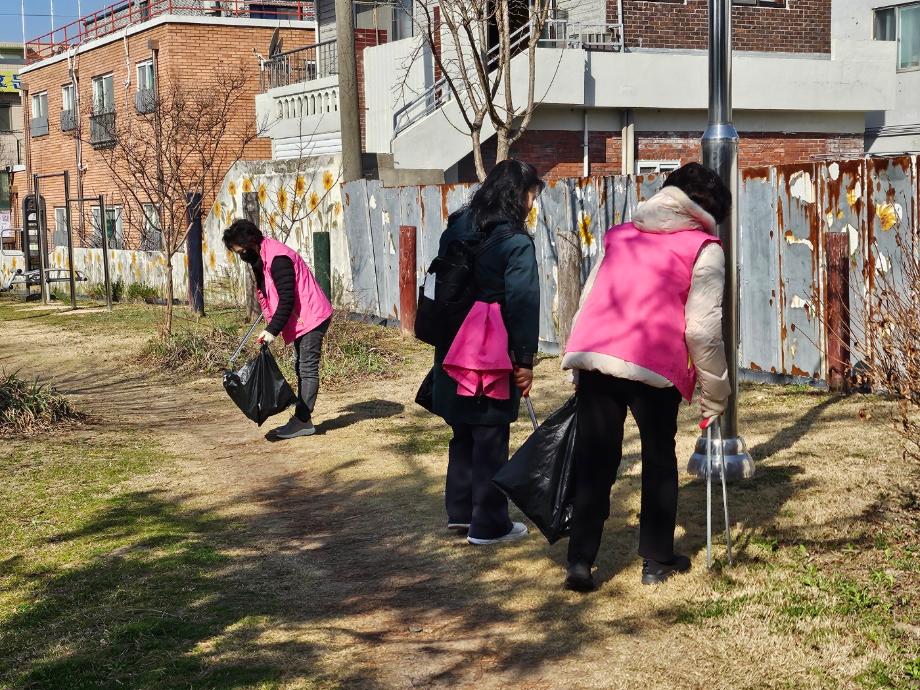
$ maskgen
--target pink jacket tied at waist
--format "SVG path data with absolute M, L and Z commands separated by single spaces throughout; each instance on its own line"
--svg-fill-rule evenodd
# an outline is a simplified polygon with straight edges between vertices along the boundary
M 510 398 L 510 374 L 512 367 L 508 344 L 508 335 L 498 303 L 487 303 L 479 301 L 474 304 L 458 332 L 443 362 L 443 370 L 458 383 L 457 395 L 471 397 L 481 394 L 494 399 L 505 400 Z

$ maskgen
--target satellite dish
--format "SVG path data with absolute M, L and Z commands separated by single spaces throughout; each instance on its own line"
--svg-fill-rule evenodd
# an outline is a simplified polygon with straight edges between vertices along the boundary
M 274 56 L 281 52 L 282 46 L 282 40 L 280 36 L 280 28 L 275 28 L 271 39 L 269 48 L 268 52 L 270 57 Z

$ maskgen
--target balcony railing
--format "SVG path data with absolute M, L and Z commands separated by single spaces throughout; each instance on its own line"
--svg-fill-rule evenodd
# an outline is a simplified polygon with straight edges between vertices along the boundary
M 122 0 L 27 42 L 28 62 L 36 62 L 64 52 L 69 47 L 109 35 L 124 29 L 163 15 L 173 15 L 215 17 L 228 17 L 275 20 L 312 20 L 316 17 L 313 0 Z
M 30 124 L 31 136 L 36 137 L 47 135 L 49 132 L 49 122 L 47 117 L 31 118 Z
M 597 51 L 623 51 L 623 33 L 621 24 L 611 23 L 594 24 L 590 23 L 572 22 L 565 18 L 557 18 L 547 20 L 539 45 L 548 48 L 570 48 Z
M 311 81 L 338 74 L 336 40 L 329 40 L 309 46 L 301 47 L 275 55 L 263 62 L 261 70 L 261 89 L 263 93 L 271 89 L 297 83 Z
M 137 113 L 146 114 L 151 113 L 155 111 L 157 100 L 157 95 L 155 89 L 142 89 L 137 91 L 135 98 L 135 105 Z
M 62 132 L 68 132 L 76 130 L 78 123 L 76 110 L 66 109 L 61 111 L 60 120 L 60 127 Z
M 115 145 L 115 112 L 106 112 L 96 114 L 90 116 L 90 143 L 95 148 L 106 148 Z

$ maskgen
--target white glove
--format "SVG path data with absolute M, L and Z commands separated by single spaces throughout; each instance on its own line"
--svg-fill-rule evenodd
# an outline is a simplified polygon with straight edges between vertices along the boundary
M 701 396 L 700 402 L 701 410 L 701 417 L 705 420 L 722 415 L 725 411 L 727 406 L 727 400 L 711 400 Z
M 257 343 L 260 345 L 270 345 L 276 337 L 270 333 L 266 330 L 263 330 L 257 338 Z

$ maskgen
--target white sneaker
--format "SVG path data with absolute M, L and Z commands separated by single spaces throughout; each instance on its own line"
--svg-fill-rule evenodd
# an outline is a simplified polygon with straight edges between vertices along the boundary
M 447 526 L 447 529 L 452 532 L 461 533 L 466 533 L 469 531 L 470 525 L 469 523 L 449 522 Z
M 304 422 L 293 415 L 290 420 L 284 425 L 272 430 L 272 432 L 278 439 L 292 439 L 297 437 L 314 435 L 316 430 L 312 422 Z
M 487 539 L 476 538 L 469 536 L 467 538 L 468 543 L 475 545 L 487 545 L 513 541 L 521 539 L 528 534 L 528 529 L 524 523 L 514 522 L 510 531 L 503 536 L 497 538 Z

